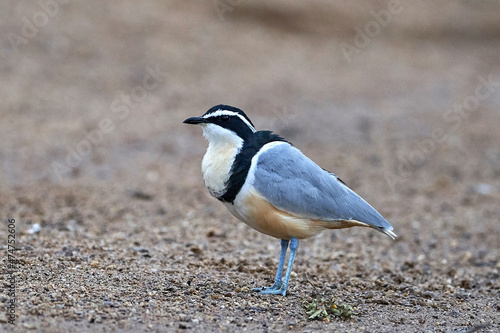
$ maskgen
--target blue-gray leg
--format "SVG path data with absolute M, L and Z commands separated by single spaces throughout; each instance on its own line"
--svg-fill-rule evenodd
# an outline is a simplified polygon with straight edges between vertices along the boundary
M 281 275 L 283 267 L 284 256 L 280 256 L 280 264 L 278 268 L 278 272 L 276 280 L 277 282 L 279 278 L 280 285 L 279 288 L 273 288 L 276 284 L 272 287 L 264 289 L 259 293 L 266 294 L 281 294 L 286 297 L 286 293 L 288 286 L 290 276 L 299 242 L 297 238 L 291 237 L 290 246 L 290 255 L 285 277 L 283 282 L 281 282 Z M 282 254 L 283 252 L 283 240 L 282 242 Z M 285 252 L 286 254 L 286 249 Z
M 284 280 L 280 289 L 282 295 L 286 297 L 286 293 L 289 281 L 290 274 L 291 272 L 299 242 L 297 238 L 291 237 L 290 246 L 290 253 L 289 260 Z
M 275 290 L 279 290 L 282 284 L 282 275 L 284 263 L 289 242 L 288 240 L 281 240 L 281 249 L 279 262 L 276 277 L 273 286 L 265 288 L 264 287 L 260 288 L 256 288 L 252 289 L 255 291 L 259 291 L 264 294 L 269 293 L 269 291 Z

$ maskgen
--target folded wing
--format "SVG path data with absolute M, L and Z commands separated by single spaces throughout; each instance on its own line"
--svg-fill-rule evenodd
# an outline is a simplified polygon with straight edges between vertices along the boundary
M 362 222 L 394 238 L 395 234 L 391 231 L 393 227 L 370 205 L 338 179 L 335 175 L 324 170 L 294 147 L 287 143 L 281 143 L 259 154 L 255 171 L 254 187 L 277 208 L 286 212 L 305 218 L 327 221 L 347 221 L 352 220 Z

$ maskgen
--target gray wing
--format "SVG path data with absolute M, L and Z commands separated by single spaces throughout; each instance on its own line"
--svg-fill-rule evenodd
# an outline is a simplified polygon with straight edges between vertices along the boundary
M 254 187 L 277 208 L 302 217 L 329 221 L 342 220 L 356 220 L 370 225 L 386 233 L 384 229 L 390 233 L 393 228 L 378 212 L 358 195 L 341 182 L 335 175 L 324 170 L 294 147 L 286 143 L 277 145 L 261 153 L 258 158 L 255 173 Z

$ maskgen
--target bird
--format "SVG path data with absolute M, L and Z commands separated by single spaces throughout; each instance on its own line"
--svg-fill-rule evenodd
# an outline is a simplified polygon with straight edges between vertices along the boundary
M 271 131 L 257 131 L 248 116 L 241 110 L 235 107 L 220 104 L 211 108 L 201 116 L 188 118 L 182 123 L 202 126 L 203 136 L 208 140 L 208 147 L 202 161 L 201 166 L 204 182 L 211 195 L 223 203 L 232 215 L 258 231 L 281 240 L 280 258 L 273 286 L 253 288 L 263 294 L 286 295 L 289 283 L 290 275 L 300 240 L 314 236 L 326 229 L 338 229 L 358 226 L 371 228 L 383 233 L 393 239 L 397 237 L 390 223 L 368 203 L 352 190 L 336 175 L 320 167 L 289 142 Z M 284 279 L 283 270 L 288 248 L 290 252 Z

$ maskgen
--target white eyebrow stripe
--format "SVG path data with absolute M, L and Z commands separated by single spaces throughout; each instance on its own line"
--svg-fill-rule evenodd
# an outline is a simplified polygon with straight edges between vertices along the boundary
M 225 110 L 220 109 L 216 111 L 207 115 L 204 115 L 203 118 L 206 119 L 213 117 L 216 117 L 224 115 L 233 116 L 238 116 L 254 133 L 257 132 L 255 128 L 251 125 L 247 119 L 238 113 L 236 112 Z

